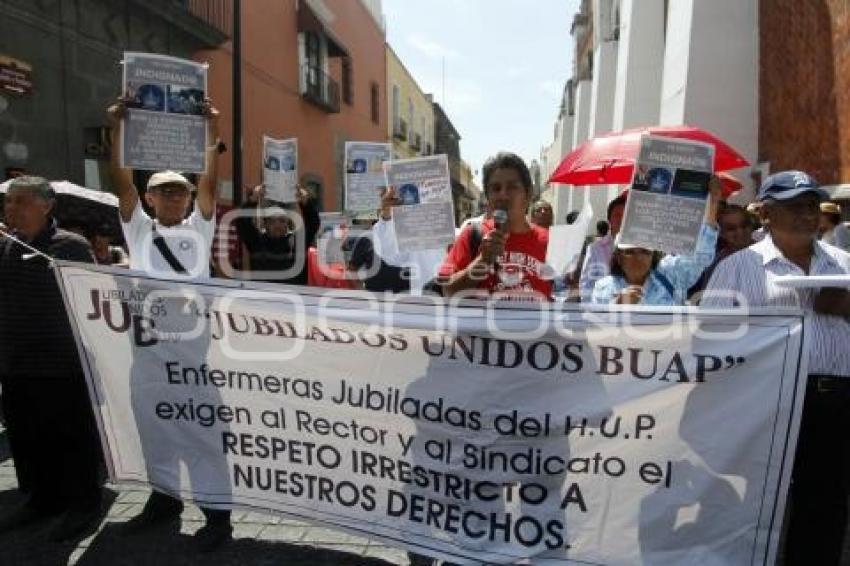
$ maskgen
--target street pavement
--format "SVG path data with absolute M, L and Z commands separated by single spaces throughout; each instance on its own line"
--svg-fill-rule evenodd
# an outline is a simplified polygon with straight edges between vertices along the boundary
M 183 514 L 179 533 L 160 531 L 132 537 L 121 537 L 115 526 L 140 512 L 148 494 L 147 490 L 120 488 L 107 484 L 102 512 L 103 518 L 96 531 L 77 543 L 60 544 L 48 542 L 47 533 L 52 526 L 51 522 L 0 535 L 0 566 L 95 566 L 177 566 L 201 564 L 207 566 L 279 565 L 284 566 L 386 566 L 394 564 L 408 565 L 406 552 L 379 542 L 349 535 L 343 532 L 311 525 L 275 516 L 243 511 L 233 511 L 234 541 L 217 552 L 201 555 L 193 551 L 191 535 L 203 525 L 203 517 L 197 507 L 189 505 Z M 17 486 L 15 471 L 6 440 L 5 430 L 0 424 L 0 516 L 22 502 Z

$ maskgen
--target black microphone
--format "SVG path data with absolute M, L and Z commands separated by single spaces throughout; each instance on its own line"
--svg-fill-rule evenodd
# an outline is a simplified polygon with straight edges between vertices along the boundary
M 508 215 L 507 210 L 502 208 L 498 208 L 493 211 L 494 228 L 498 231 L 504 234 L 508 233 L 507 232 L 508 219 Z M 494 259 L 493 263 L 493 267 L 498 270 L 498 259 Z
M 495 228 L 501 232 L 505 232 L 507 227 L 508 219 L 508 212 L 504 209 L 500 208 L 493 211 L 493 217 Z

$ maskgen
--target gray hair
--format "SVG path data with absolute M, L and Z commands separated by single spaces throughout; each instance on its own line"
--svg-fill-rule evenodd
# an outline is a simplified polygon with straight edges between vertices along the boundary
M 30 191 L 38 197 L 51 203 L 55 200 L 55 193 L 49 182 L 45 178 L 37 176 L 23 176 L 13 179 L 10 183 L 8 189 L 10 191 L 14 189 L 25 189 Z

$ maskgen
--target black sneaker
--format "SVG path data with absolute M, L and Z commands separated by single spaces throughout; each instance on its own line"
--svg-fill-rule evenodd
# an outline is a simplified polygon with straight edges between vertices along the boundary
M 205 553 L 214 552 L 232 540 L 233 526 L 229 523 L 207 523 L 196 532 L 193 537 L 193 544 L 198 552 Z
M 121 525 L 118 530 L 122 535 L 131 536 L 149 531 L 156 528 L 170 528 L 175 526 L 179 528 L 180 516 L 183 510 L 183 505 L 182 501 L 154 492 L 148 500 L 140 514 Z

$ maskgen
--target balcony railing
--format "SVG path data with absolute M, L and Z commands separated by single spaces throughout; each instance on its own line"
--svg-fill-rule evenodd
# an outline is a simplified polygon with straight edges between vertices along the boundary
M 186 8 L 191 14 L 207 23 L 229 37 L 232 33 L 233 25 L 233 4 L 232 0 L 174 0 L 179 4 Z
M 309 64 L 303 64 L 301 68 L 302 78 L 302 97 L 307 100 L 313 103 L 330 113 L 338 113 L 340 110 L 340 90 L 338 82 L 320 68 Z
M 394 121 L 393 130 L 393 137 L 402 141 L 407 141 L 407 134 L 408 130 L 406 120 L 398 118 Z

